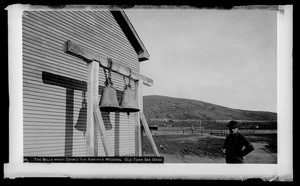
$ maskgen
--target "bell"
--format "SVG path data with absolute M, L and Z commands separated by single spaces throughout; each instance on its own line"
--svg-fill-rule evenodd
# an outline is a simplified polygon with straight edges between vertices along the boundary
M 100 110 L 106 112 L 117 112 L 121 110 L 121 109 L 118 102 L 116 91 L 113 87 L 109 86 L 108 86 L 103 89 L 100 104 Z
M 85 99 L 84 99 L 82 103 L 82 108 L 80 108 L 78 119 L 74 127 L 78 130 L 82 132 L 85 132 L 86 130 L 87 114 L 87 106 L 86 108 L 87 103 Z
M 136 100 L 134 91 L 130 88 L 129 89 L 127 85 L 124 89 L 122 96 L 121 107 L 121 112 L 127 112 L 128 116 L 130 112 L 137 112 L 141 110 L 137 108 L 139 107 L 138 106 Z

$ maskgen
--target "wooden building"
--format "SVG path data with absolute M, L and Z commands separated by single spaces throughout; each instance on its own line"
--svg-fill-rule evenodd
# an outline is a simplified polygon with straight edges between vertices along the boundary
M 93 59 L 89 61 L 87 58 L 102 58 L 93 66 L 98 69 L 97 78 L 99 84 L 97 99 L 101 100 L 101 92 L 104 87 L 105 77 L 104 68 L 106 59 L 110 58 L 115 66 L 111 75 L 113 85 L 117 92 L 118 99 L 120 99 L 125 83 L 129 83 L 129 76 L 133 78 L 131 82 L 132 87 L 135 91 L 136 97 L 142 112 L 142 85 L 151 86 L 152 80 L 139 74 L 141 62 L 149 59 L 149 55 L 125 13 L 121 11 L 94 11 L 25 11 L 22 18 L 23 68 L 23 138 L 24 156 L 103 156 L 107 155 L 100 130 L 99 125 L 94 124 L 93 116 L 88 114 L 85 108 L 89 104 L 87 87 L 89 76 L 88 66 L 92 63 Z M 113 156 L 124 156 L 141 155 L 141 145 L 140 112 L 131 113 L 128 117 L 127 113 L 117 112 L 100 112 L 104 124 L 106 137 Z M 82 54 L 72 53 L 72 49 L 79 49 Z M 87 131 L 90 125 L 95 129 Z M 104 60 L 104 65 L 101 66 L 100 60 Z M 92 142 L 88 139 L 95 140 Z

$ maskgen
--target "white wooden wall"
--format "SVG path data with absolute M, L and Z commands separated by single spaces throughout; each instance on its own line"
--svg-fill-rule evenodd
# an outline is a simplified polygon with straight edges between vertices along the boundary
M 77 121 L 82 99 L 82 91 L 86 90 L 87 74 L 87 63 L 78 58 L 67 54 L 63 52 L 63 43 L 69 39 L 87 48 L 104 56 L 117 60 L 124 65 L 129 67 L 135 72 L 139 73 L 139 63 L 136 53 L 121 29 L 109 11 L 28 11 L 23 13 L 23 110 L 24 116 L 23 120 L 24 126 L 24 156 L 86 156 L 85 137 L 84 132 L 78 130 L 74 128 Z M 114 155 L 134 155 L 135 151 L 135 145 L 134 128 L 136 113 L 133 113 L 128 117 L 126 113 L 110 113 L 110 119 L 105 112 L 103 118 L 107 131 L 108 139 L 113 151 Z M 124 81 L 122 76 L 112 72 L 112 80 L 117 91 L 119 100 L 124 86 Z M 99 69 L 99 101 L 101 97 L 100 94 L 104 85 L 104 74 L 102 68 Z M 105 155 L 100 136 L 98 136 L 98 156 Z M 135 88 L 133 81 L 131 86 Z

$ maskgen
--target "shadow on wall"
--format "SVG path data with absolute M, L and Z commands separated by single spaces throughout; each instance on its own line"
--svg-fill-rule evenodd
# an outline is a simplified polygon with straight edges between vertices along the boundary
M 42 79 L 43 83 L 62 87 L 66 88 L 66 105 L 65 112 L 66 110 L 65 123 L 65 144 L 64 153 L 66 157 L 72 156 L 73 146 L 73 126 L 77 130 L 81 131 L 81 132 L 85 133 L 86 129 L 87 117 L 87 103 L 85 97 L 82 102 L 82 106 L 79 112 L 77 121 L 75 127 L 73 122 L 74 110 L 74 90 L 84 91 L 84 94 L 87 90 L 87 84 L 85 81 L 81 81 L 66 77 L 47 72 L 43 71 L 42 74 Z M 119 155 L 120 131 L 120 113 L 116 112 L 115 117 L 115 129 L 114 133 L 115 139 L 115 155 Z M 106 130 L 112 130 L 112 125 L 109 119 L 104 118 L 109 118 L 108 113 L 104 112 L 100 112 L 104 120 Z M 123 91 L 117 91 L 117 98 L 121 97 Z M 99 94 L 101 94 L 104 86 L 99 86 Z

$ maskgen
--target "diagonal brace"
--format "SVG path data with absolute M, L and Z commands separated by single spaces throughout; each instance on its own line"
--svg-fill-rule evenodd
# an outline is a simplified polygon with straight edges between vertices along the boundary
M 112 152 L 107 138 L 105 126 L 102 118 L 100 110 L 98 105 L 94 105 L 94 110 L 93 108 L 94 113 L 94 116 L 95 120 L 99 127 L 99 130 L 102 141 L 106 155 L 108 156 L 112 156 Z
M 143 126 L 145 131 L 148 138 L 148 140 L 149 140 L 153 150 L 157 156 L 160 156 L 155 143 L 153 139 L 152 135 L 146 120 L 143 112 L 140 112 L 140 116 L 141 122 Z

